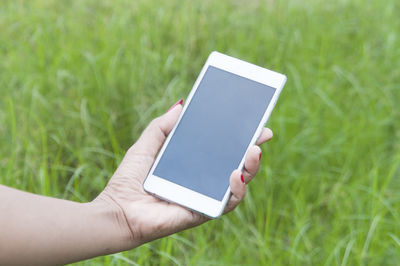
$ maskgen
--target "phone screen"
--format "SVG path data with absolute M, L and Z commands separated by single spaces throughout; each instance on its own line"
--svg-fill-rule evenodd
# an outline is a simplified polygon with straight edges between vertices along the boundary
M 275 88 L 266 85 L 234 74 L 209 65 L 188 107 L 167 146 L 154 171 L 154 175 L 212 198 L 221 201 L 228 187 L 232 171 L 238 168 L 240 163 L 275 92 Z

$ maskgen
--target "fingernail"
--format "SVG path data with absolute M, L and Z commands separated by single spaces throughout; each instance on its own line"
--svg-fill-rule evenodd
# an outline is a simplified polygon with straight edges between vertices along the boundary
M 182 105 L 183 101 L 183 99 L 181 99 L 178 101 L 173 105 L 169 108 L 167 112 L 171 110 L 176 106 L 178 105 Z
M 259 156 L 259 160 L 260 160 L 262 156 L 262 152 L 260 152 Z
M 245 183 L 244 178 L 242 173 L 241 175 L 241 179 L 242 183 Z

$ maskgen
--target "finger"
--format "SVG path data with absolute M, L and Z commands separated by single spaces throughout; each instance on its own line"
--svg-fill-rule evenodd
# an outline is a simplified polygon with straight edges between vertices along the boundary
M 176 103 L 176 104 L 172 106 L 170 110 L 161 116 L 153 119 L 144 131 L 134 146 L 135 148 L 135 152 L 145 155 L 148 155 L 154 158 L 158 153 L 166 138 L 176 123 L 182 110 L 182 99 Z
M 253 145 L 255 146 L 250 147 L 246 155 L 243 172 L 244 179 L 246 184 L 250 182 L 253 177 L 255 176 L 259 169 L 260 161 L 262 152 L 259 146 Z
M 261 133 L 256 142 L 256 145 L 260 145 L 270 140 L 273 136 L 273 131 L 272 133 L 271 129 L 267 128 L 263 128 L 262 132 Z
M 237 170 L 236 170 L 231 174 L 230 181 L 231 196 L 227 204 L 225 209 L 225 213 L 232 211 L 243 199 L 245 197 L 246 191 L 246 186 L 244 182 L 242 182 L 242 178 L 243 178 L 241 171 Z

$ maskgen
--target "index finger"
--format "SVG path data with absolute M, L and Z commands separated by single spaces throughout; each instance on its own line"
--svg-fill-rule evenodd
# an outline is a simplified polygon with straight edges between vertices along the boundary
M 267 128 L 263 128 L 262 132 L 261 133 L 256 142 L 256 145 L 260 145 L 268 141 L 273 138 L 273 133 L 271 129 Z

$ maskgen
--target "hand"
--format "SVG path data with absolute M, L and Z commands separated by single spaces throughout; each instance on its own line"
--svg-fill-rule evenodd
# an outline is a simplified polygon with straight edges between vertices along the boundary
M 128 151 L 121 163 L 104 190 L 94 201 L 107 201 L 115 209 L 119 216 L 117 220 L 124 226 L 129 234 L 130 243 L 126 249 L 132 248 L 149 241 L 187 229 L 205 222 L 209 219 L 198 213 L 189 210 L 178 205 L 163 201 L 145 192 L 142 187 L 143 182 L 152 166 L 158 152 L 177 121 L 182 110 L 181 100 L 168 111 L 168 112 L 152 121 L 142 134 L 138 140 Z M 238 170 L 233 171 L 230 177 L 230 185 L 232 194 L 226 206 L 225 213 L 232 211 L 243 199 L 246 193 L 246 183 L 250 182 L 259 169 L 259 160 L 261 156 L 261 150 L 259 146 L 273 137 L 270 129 L 264 128 L 255 146 L 251 147 L 246 156 L 243 174 Z

